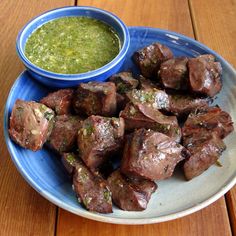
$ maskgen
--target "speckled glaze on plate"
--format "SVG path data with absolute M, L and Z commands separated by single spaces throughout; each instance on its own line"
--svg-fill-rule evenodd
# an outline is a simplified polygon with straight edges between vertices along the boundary
M 129 212 L 123 211 L 114 206 L 114 213 L 105 215 L 88 212 L 78 204 L 75 195 L 72 190 L 70 181 L 58 157 L 49 150 L 45 148 L 35 153 L 20 147 L 11 141 L 8 134 L 8 121 L 11 110 L 16 99 L 18 98 L 26 100 L 38 100 L 49 92 L 49 88 L 42 85 L 31 79 L 30 75 L 25 70 L 18 78 L 15 82 L 9 94 L 5 109 L 4 120 L 5 139 L 13 161 L 19 171 L 29 184 L 44 197 L 58 206 L 76 214 L 91 219 L 110 223 L 123 224 L 150 224 L 175 219 L 195 212 L 209 205 L 225 194 L 236 182 L 236 162 L 235 158 L 236 148 L 236 136 L 235 132 L 231 133 L 225 140 L 227 149 L 220 158 L 223 167 L 212 166 L 203 174 L 189 182 L 185 181 L 183 175 L 180 170 L 177 170 L 172 178 L 158 182 L 159 188 L 152 197 L 146 210 L 142 212 Z M 205 46 L 194 40 L 179 34 L 168 31 L 158 29 L 139 27 L 130 27 L 131 45 L 125 62 L 122 70 L 126 69 L 135 68 L 130 58 L 134 51 L 147 45 L 157 41 L 171 48 L 176 56 L 187 56 L 192 57 L 202 54 L 210 53 L 214 54 L 223 67 L 223 89 L 217 97 L 215 103 L 220 105 L 224 110 L 230 113 L 234 122 L 236 121 L 236 73 L 232 66 L 221 57 Z

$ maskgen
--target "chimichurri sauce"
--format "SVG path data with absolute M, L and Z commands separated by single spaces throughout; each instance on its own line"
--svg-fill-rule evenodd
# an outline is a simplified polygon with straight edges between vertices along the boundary
M 112 60 L 119 53 L 120 47 L 120 42 L 118 37 L 113 28 L 98 20 L 86 17 L 64 17 L 49 22 L 45 24 L 32 33 L 32 35 L 27 40 L 25 48 L 25 55 L 31 62 L 39 67 L 49 71 L 65 74 L 74 74 L 86 72 L 100 68 Z

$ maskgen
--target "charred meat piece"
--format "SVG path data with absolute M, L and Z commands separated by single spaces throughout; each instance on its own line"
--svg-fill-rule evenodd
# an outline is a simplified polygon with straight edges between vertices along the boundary
M 53 126 L 54 118 L 54 111 L 46 106 L 42 104 L 32 101 L 24 101 L 19 99 L 15 102 L 10 118 L 9 136 L 18 144 L 23 147 L 35 151 L 41 149 L 43 145 L 46 141 L 50 134 Z
M 187 81 L 188 73 L 187 66 L 188 58 L 184 57 L 178 57 L 180 58 L 176 58 L 170 59 L 162 63 L 159 72 L 159 76 L 164 87 L 166 88 L 178 90 L 186 90 L 187 88 Z
M 159 43 L 154 43 L 138 51 L 133 54 L 133 59 L 135 63 L 139 68 L 143 76 L 144 76 L 148 78 L 152 77 L 156 77 L 161 64 L 163 62 L 169 59 L 173 58 L 173 54 L 169 48 Z
M 227 112 L 221 110 L 219 107 L 215 106 L 216 107 L 211 107 L 190 113 L 182 129 L 184 146 L 185 145 L 189 143 L 190 143 L 189 139 L 191 140 L 193 135 L 196 134 L 201 134 L 209 132 L 216 132 L 219 137 L 223 139 L 225 137 L 231 132 L 233 131 L 233 124 L 232 120 L 230 116 Z
M 130 90 L 134 89 L 138 86 L 139 82 L 138 80 L 134 78 L 131 72 L 120 72 L 120 73 L 112 75 L 109 79 L 109 81 L 115 83 L 117 92 L 121 94 L 123 94 Z
M 124 123 L 123 118 L 109 118 L 98 116 L 91 116 L 83 121 L 82 125 L 78 132 L 78 146 L 80 153 L 81 157 L 87 166 L 91 169 L 95 169 L 105 162 L 109 155 L 113 154 L 119 150 L 122 144 L 124 132 Z
M 57 115 L 60 115 L 67 114 L 71 113 L 72 103 L 72 99 L 74 94 L 74 90 L 72 89 L 62 89 L 55 92 L 51 93 L 45 97 L 40 100 L 40 103 L 42 103 L 55 111 Z
M 139 81 L 139 87 L 137 87 L 141 90 L 150 89 L 157 88 L 155 89 L 160 89 L 160 84 L 156 83 L 154 83 L 150 80 L 146 78 L 141 75 L 140 74 L 138 79 Z
M 190 158 L 186 160 L 183 167 L 185 176 L 187 180 L 190 180 L 195 177 L 201 174 L 217 161 L 220 155 L 226 147 L 222 140 L 220 139 L 216 133 L 210 133 L 208 132 L 207 138 L 201 139 L 200 133 L 198 136 L 199 140 L 198 138 L 197 144 L 196 142 L 190 147 L 189 145 L 189 150 L 191 154 Z
M 112 213 L 112 205 L 111 192 L 107 183 L 107 182 L 100 177 L 93 174 L 82 162 L 78 161 L 77 160 L 75 167 L 73 178 L 73 182 L 74 190 L 76 193 L 79 201 L 83 203 L 87 210 L 102 213 Z
M 87 116 L 94 115 L 111 116 L 115 114 L 116 110 L 117 103 L 116 102 L 116 87 L 114 83 L 110 82 L 91 82 L 87 83 L 81 83 L 78 88 L 74 99 L 74 103 L 73 103 L 75 111 L 79 114 L 84 115 L 86 114 Z
M 77 116 L 67 115 L 63 115 L 59 116 L 55 116 L 55 123 L 48 141 L 49 146 L 54 150 L 60 153 L 63 152 L 67 152 L 71 150 L 75 145 L 76 143 L 78 130 L 81 124 L 81 118 Z
M 112 199 L 115 204 L 120 208 L 127 211 L 140 211 L 145 210 L 150 199 L 152 193 L 156 192 L 157 187 L 155 183 L 155 182 L 149 180 L 139 179 L 131 179 L 126 177 L 122 174 L 121 174 L 119 170 L 116 170 L 116 171 L 112 173 L 110 177 L 109 176 L 108 181 L 112 194 Z
M 132 176 L 149 179 L 150 180 L 159 180 L 169 178 L 173 173 L 174 169 L 178 162 L 179 162 L 189 155 L 188 154 L 187 150 L 182 146 L 164 134 L 150 130 L 140 129 L 134 132 L 129 138 L 126 142 L 121 165 L 121 172 L 128 176 Z
M 197 109 L 207 108 L 210 105 L 208 105 L 211 101 L 211 99 L 205 98 L 195 98 L 191 96 L 186 95 L 182 95 L 178 94 L 172 95 L 169 94 L 169 112 L 170 112 L 178 117 L 181 117 L 186 116 L 193 111 L 194 111 Z
M 192 90 L 194 92 L 204 95 L 212 97 L 216 95 L 221 89 L 222 87 L 221 77 L 222 69 L 221 65 L 219 62 L 215 62 L 213 61 L 211 56 L 209 55 L 204 55 L 206 56 L 202 56 L 195 58 L 189 59 L 188 63 L 189 75 L 189 83 Z
M 142 128 L 150 129 L 163 133 L 172 138 L 177 142 L 180 142 L 181 138 L 181 130 L 178 124 L 178 122 L 175 116 L 167 116 L 163 115 L 160 111 L 152 108 L 153 107 L 148 106 L 145 104 L 138 104 L 138 103 L 135 105 L 131 103 L 128 103 L 123 111 L 121 111 L 120 116 L 124 119 L 125 123 L 125 129 L 130 131 L 131 130 Z
M 146 104 L 149 106 L 150 106 L 155 109 L 166 110 L 170 109 L 169 108 L 169 98 L 165 91 L 152 88 L 154 89 L 150 89 L 140 90 L 135 89 L 127 93 L 127 98 L 134 104 Z
M 61 159 L 62 163 L 69 174 L 72 175 L 74 171 L 74 167 L 75 169 L 77 162 L 78 164 L 78 159 L 76 155 L 77 154 L 71 153 L 62 153 Z

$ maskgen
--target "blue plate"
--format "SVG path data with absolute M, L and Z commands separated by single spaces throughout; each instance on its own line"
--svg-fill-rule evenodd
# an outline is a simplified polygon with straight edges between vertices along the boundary
M 29 184 L 44 197 L 58 206 L 78 215 L 99 221 L 122 224 L 147 224 L 165 221 L 177 218 L 194 212 L 210 204 L 219 198 L 229 190 L 236 183 L 236 164 L 234 156 L 236 147 L 236 136 L 235 132 L 229 135 L 225 140 L 228 147 L 220 159 L 223 167 L 212 166 L 205 173 L 191 181 L 185 181 L 181 172 L 178 170 L 172 178 L 158 182 L 159 187 L 157 192 L 153 195 L 147 209 L 142 212 L 126 212 L 114 207 L 114 213 L 106 215 L 93 213 L 86 211 L 77 201 L 74 193 L 71 187 L 71 183 L 60 161 L 59 157 L 46 148 L 36 152 L 29 151 L 20 147 L 10 140 L 8 133 L 8 121 L 13 105 L 17 98 L 25 100 L 35 100 L 37 101 L 51 91 L 48 87 L 43 86 L 30 77 L 29 73 L 25 71 L 18 78 L 15 82 L 10 92 L 6 105 L 4 117 L 4 123 L 5 139 L 13 161 L 19 171 Z M 145 46 L 157 41 L 171 48 L 176 56 L 182 56 L 195 57 L 201 54 L 211 53 L 215 55 L 217 60 L 221 62 L 223 69 L 223 80 L 224 86 L 216 101 L 222 108 L 231 114 L 233 120 L 236 120 L 235 106 L 236 100 L 236 72 L 225 60 L 213 51 L 205 46 L 194 40 L 179 34 L 168 31 L 158 29 L 139 27 L 130 27 L 131 45 L 125 62 L 122 70 L 132 69 L 136 70 L 130 58 L 133 52 Z

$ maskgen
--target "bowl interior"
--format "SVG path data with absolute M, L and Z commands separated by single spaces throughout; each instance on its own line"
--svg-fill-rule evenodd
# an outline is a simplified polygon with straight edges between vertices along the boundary
M 9 139 L 7 128 L 9 116 L 14 103 L 17 98 L 28 100 L 38 100 L 50 92 L 49 88 L 42 85 L 33 80 L 27 72 L 23 72 L 15 83 L 10 93 L 6 104 L 4 125 L 6 142 L 15 165 L 23 176 L 39 193 L 52 202 L 61 207 L 76 214 L 95 220 L 113 223 L 128 224 L 144 224 L 164 221 L 174 219 L 194 212 L 208 205 L 220 197 L 234 185 L 236 181 L 236 165 L 235 158 L 236 144 L 235 146 L 236 135 L 235 131 L 225 139 L 227 149 L 220 158 L 223 167 L 211 166 L 205 173 L 191 181 L 185 181 L 182 173 L 178 168 L 172 178 L 157 183 L 159 187 L 156 193 L 152 197 L 146 210 L 142 212 L 127 212 L 114 207 L 114 213 L 106 215 L 87 212 L 77 201 L 74 193 L 71 187 L 71 183 L 57 155 L 46 148 L 34 153 L 34 152 L 21 148 Z M 225 60 L 203 45 L 186 37 L 167 31 L 155 29 L 136 27 L 129 28 L 131 39 L 131 45 L 129 49 L 127 57 L 121 70 L 135 69 L 131 57 L 133 52 L 147 45 L 157 41 L 171 48 L 176 56 L 183 56 L 194 57 L 200 54 L 213 53 L 222 64 L 223 68 L 223 88 L 221 92 L 217 97 L 216 102 L 226 111 L 230 113 L 234 122 L 236 121 L 236 110 L 235 106 L 236 100 L 236 74 L 234 70 Z

